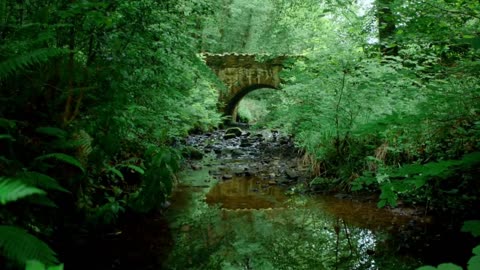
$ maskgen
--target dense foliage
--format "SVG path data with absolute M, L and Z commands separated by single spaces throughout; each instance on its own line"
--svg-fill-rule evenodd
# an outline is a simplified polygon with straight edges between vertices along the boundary
M 217 96 L 215 88 L 218 83 L 197 55 L 196 21 L 209 14 L 211 8 L 208 2 L 142 0 L 138 1 L 4 1 L 0 2 L 0 172 L 0 200 L 2 204 L 9 203 L 1 212 L 0 246 L 6 257 L 21 265 L 29 260 L 36 259 L 48 265 L 57 262 L 55 255 L 46 245 L 28 232 L 44 240 L 53 237 L 57 226 L 80 218 L 80 225 L 86 217 L 91 225 L 113 223 L 128 207 L 143 212 L 162 204 L 172 188 L 180 157 L 178 150 L 171 148 L 175 141 L 193 130 L 207 130 L 220 123 L 220 116 L 216 111 Z

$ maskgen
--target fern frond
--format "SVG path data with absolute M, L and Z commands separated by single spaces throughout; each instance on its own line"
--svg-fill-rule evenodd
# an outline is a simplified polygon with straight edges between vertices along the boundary
M 42 206 L 54 208 L 58 208 L 58 207 L 55 203 L 55 202 L 45 195 L 40 195 L 34 194 L 34 195 L 24 198 L 23 201 L 25 201 L 25 202 L 37 205 Z
M 123 164 L 118 166 L 123 167 L 125 167 L 130 169 L 142 175 L 145 174 L 145 170 L 142 168 L 138 166 L 130 164 Z
M 133 203 L 133 208 L 141 212 L 147 212 L 159 206 L 164 203 L 167 197 L 172 191 L 175 178 L 175 174 L 179 169 L 179 162 L 181 158 L 180 154 L 175 149 L 161 148 L 157 148 L 151 152 L 150 162 L 148 162 L 148 166 L 143 176 L 143 186 L 138 196 Z
M 47 61 L 51 58 L 65 54 L 69 52 L 69 50 L 57 48 L 41 48 L 28 53 L 8 59 L 0 63 L 0 79 L 3 79 L 9 76 L 17 73 L 21 71 L 34 64 L 42 63 Z
M 46 160 L 49 159 L 55 159 L 74 166 L 85 172 L 85 170 L 83 166 L 75 157 L 62 153 L 50 153 L 52 154 L 48 154 L 37 157 L 35 160 L 40 161 Z
M 92 147 L 92 143 L 93 139 L 88 133 L 81 129 L 78 133 L 74 134 L 73 138 L 77 147 L 76 156 L 79 161 L 85 166 L 88 162 L 88 157 L 93 150 Z
M 107 169 L 106 170 L 107 172 L 111 172 L 116 175 L 121 179 L 124 180 L 124 176 L 123 176 L 122 172 L 115 168 L 115 167 L 107 165 Z
M 16 127 L 16 123 L 15 121 L 3 118 L 0 118 L 0 128 L 3 128 L 9 130 L 7 129 L 12 129 Z
M 15 141 L 15 140 L 11 135 L 7 134 L 0 134 L 0 140 L 6 140 Z
M 41 173 L 30 171 L 26 171 L 28 172 L 23 172 L 19 174 L 17 174 L 18 179 L 20 180 L 27 185 L 32 186 L 38 187 L 45 190 L 55 190 L 64 192 L 68 193 L 71 192 L 67 190 L 58 184 L 58 182 L 53 178 L 47 175 Z
M 59 139 L 65 139 L 67 136 L 67 132 L 62 129 L 54 127 L 40 127 L 36 129 L 36 132 L 39 133 L 47 135 L 56 137 Z
M 63 264 L 62 264 L 55 266 L 50 266 L 48 267 L 43 264 L 43 263 L 36 260 L 29 260 L 31 261 L 27 261 L 25 270 L 63 270 L 64 268 Z
M 23 264 L 30 260 L 37 260 L 48 265 L 53 265 L 58 263 L 55 252 L 45 243 L 34 236 L 28 233 L 24 230 L 17 227 L 0 225 L 0 248 L 3 252 L 4 256 L 8 258 Z
M 0 204 L 4 205 L 9 202 L 12 202 L 25 197 L 35 194 L 46 194 L 45 191 L 34 187 L 28 186 L 19 180 L 14 180 L 0 177 Z

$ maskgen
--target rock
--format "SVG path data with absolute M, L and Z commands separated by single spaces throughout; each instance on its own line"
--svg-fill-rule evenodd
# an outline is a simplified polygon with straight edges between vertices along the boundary
M 241 136 L 242 134 L 242 130 L 240 128 L 236 127 L 230 127 L 232 128 L 228 128 L 225 132 L 225 134 L 235 134 L 237 136 Z
M 240 144 L 240 147 L 248 147 L 252 146 L 252 143 L 247 140 L 242 140 Z
M 228 140 L 234 138 L 238 137 L 237 136 L 237 135 L 232 133 L 228 133 L 224 135 L 223 138 L 223 139 Z
M 199 160 L 203 158 L 203 153 L 199 150 L 193 147 L 186 147 L 183 152 L 182 155 L 187 158 L 189 158 L 195 160 Z
M 192 164 L 191 167 L 193 170 L 198 170 L 202 169 L 202 166 L 199 164 Z
M 226 180 L 234 178 L 233 177 L 233 176 L 229 174 L 224 174 L 222 177 L 222 179 Z
M 287 138 L 283 138 L 280 140 L 280 144 L 285 145 L 289 143 L 289 140 Z
M 243 155 L 244 152 L 238 149 L 234 149 L 232 152 L 232 157 L 237 157 Z
M 340 199 L 344 199 L 349 198 L 349 195 L 348 194 L 338 193 L 339 194 L 335 194 L 334 197 Z
M 285 172 L 285 173 L 289 179 L 290 179 L 294 180 L 299 178 L 299 174 L 295 171 L 290 169 L 287 169 Z

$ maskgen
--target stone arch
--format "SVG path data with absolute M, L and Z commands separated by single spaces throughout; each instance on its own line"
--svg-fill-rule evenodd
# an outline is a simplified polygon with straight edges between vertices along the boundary
M 236 118 L 236 110 L 238 103 L 245 95 L 254 90 L 261 88 L 279 89 L 280 85 L 280 77 L 279 73 L 283 69 L 285 60 L 294 56 L 280 55 L 274 56 L 263 54 L 249 54 L 227 53 L 220 54 L 202 53 L 202 57 L 206 63 L 223 83 L 226 87 L 227 91 L 220 93 L 219 98 L 219 110 L 226 115 L 231 115 L 234 121 Z
M 231 116 L 232 121 L 236 122 L 237 118 L 237 112 L 238 106 L 240 102 L 246 95 L 255 90 L 262 89 L 274 89 L 278 90 L 278 87 L 270 84 L 254 84 L 243 87 L 240 91 L 239 91 L 229 98 L 224 108 L 224 114 L 228 116 Z

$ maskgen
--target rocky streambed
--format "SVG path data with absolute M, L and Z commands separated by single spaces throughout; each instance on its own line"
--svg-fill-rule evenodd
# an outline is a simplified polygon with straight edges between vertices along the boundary
M 295 191 L 296 187 L 309 184 L 310 177 L 308 167 L 304 164 L 290 137 L 275 130 L 252 130 L 231 128 L 208 133 L 189 136 L 184 142 L 187 161 L 163 213 L 150 216 L 130 216 L 125 226 L 112 233 L 105 234 L 102 238 L 93 239 L 87 254 L 89 258 L 97 258 L 95 263 L 85 260 L 71 269 L 83 269 L 87 266 L 95 265 L 105 269 L 318 269 L 413 269 L 425 263 L 436 264 L 447 261 L 462 262 L 472 249 L 468 246 L 452 250 L 449 246 L 461 246 L 463 240 L 455 229 L 446 229 L 413 209 L 377 209 L 375 198 L 356 198 L 349 195 L 314 195 Z
M 263 180 L 267 180 L 270 185 L 286 185 L 301 181 L 305 181 L 308 176 L 307 167 L 302 165 L 300 161 L 298 149 L 295 148 L 290 137 L 281 134 L 276 130 L 244 131 L 237 127 L 200 135 L 190 136 L 187 141 L 187 145 L 193 147 L 202 153 L 199 157 L 206 156 L 206 159 L 200 160 L 191 160 L 191 168 L 197 170 L 204 167 L 211 168 L 209 172 L 216 180 L 226 180 L 231 179 L 235 176 L 255 176 Z

